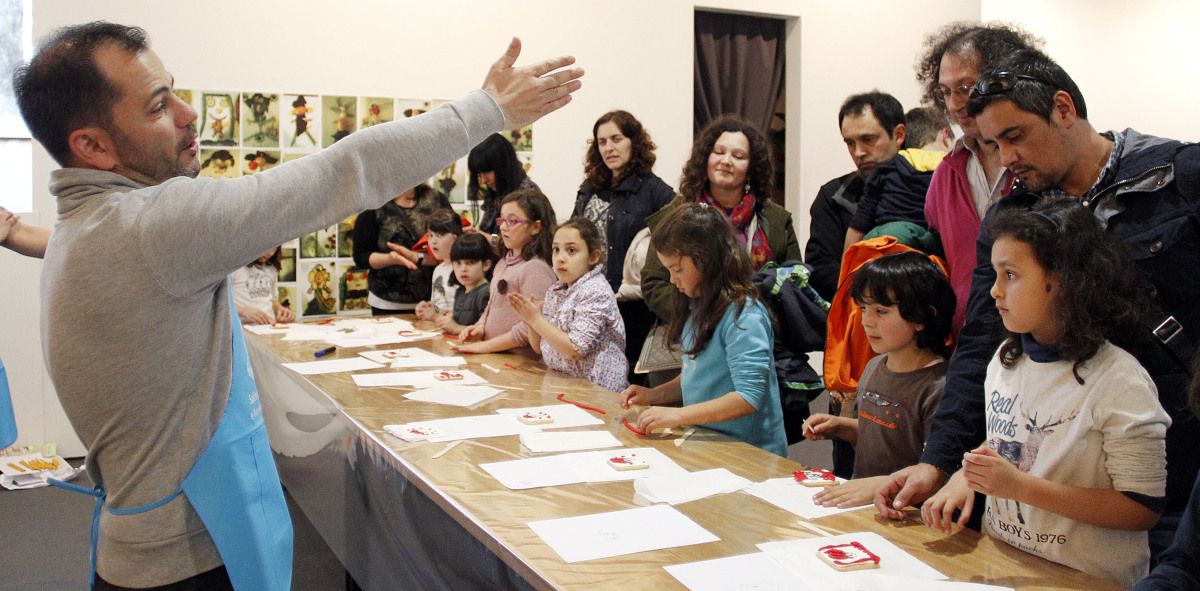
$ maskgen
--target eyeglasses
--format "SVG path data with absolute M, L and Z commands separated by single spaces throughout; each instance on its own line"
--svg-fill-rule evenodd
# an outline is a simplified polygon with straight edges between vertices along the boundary
M 965 98 L 969 96 L 972 89 L 971 86 L 965 85 L 961 85 L 954 88 L 938 87 L 934 92 L 935 97 L 944 103 L 952 96 L 962 97 Z
M 980 79 L 975 85 L 971 92 L 971 97 L 988 97 L 1008 93 L 1021 80 L 1039 83 L 1048 86 L 1052 86 L 1050 83 L 1036 77 L 1007 71 L 1001 71 Z
M 531 220 L 525 220 L 514 217 L 508 217 L 498 216 L 495 220 L 498 227 L 509 226 L 516 226 L 529 223 Z

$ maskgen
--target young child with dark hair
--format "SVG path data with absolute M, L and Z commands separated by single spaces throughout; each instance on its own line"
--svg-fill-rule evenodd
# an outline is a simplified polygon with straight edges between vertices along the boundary
M 867 262 L 855 275 L 849 292 L 860 309 L 863 328 L 871 348 L 877 355 L 866 366 L 857 384 L 858 419 L 819 413 L 810 416 L 804 424 L 804 436 L 813 441 L 833 437 L 856 446 L 853 479 L 820 492 L 813 498 L 820 505 L 848 507 L 870 503 L 875 490 L 891 472 L 918 462 L 942 393 L 949 352 L 947 344 L 955 305 L 955 296 L 944 271 L 926 255 L 916 252 L 900 252 Z
M 521 321 L 506 296 L 512 293 L 519 293 L 537 299 L 544 298 L 546 291 L 555 283 L 555 275 L 549 264 L 556 221 L 554 210 L 546 196 L 537 189 L 522 189 L 509 194 L 501 201 L 499 217 L 495 220 L 501 236 L 500 259 L 493 274 L 488 305 L 479 321 L 460 333 L 461 343 L 453 346 L 463 353 L 489 353 L 521 348 L 527 344 L 527 339 L 514 329 Z
M 488 277 L 496 260 L 496 254 L 487 238 L 482 234 L 470 233 L 463 235 L 454 241 L 449 253 L 454 275 L 451 279 L 452 284 L 447 288 L 455 291 L 452 313 L 438 315 L 434 321 L 448 334 L 458 335 L 466 328 L 477 323 L 489 303 Z
M 428 245 L 430 254 L 440 262 L 433 270 L 430 299 L 418 303 L 415 310 L 417 318 L 423 320 L 434 320 L 439 316 L 450 316 L 453 310 L 456 288 L 450 281 L 453 276 L 453 267 L 451 261 L 451 250 L 456 240 L 463 232 L 461 218 L 450 209 L 438 209 L 430 215 L 427 221 Z
M 1044 198 L 1031 208 L 1001 205 L 985 227 L 994 241 L 990 259 L 997 276 L 991 292 L 1008 335 L 989 365 L 985 379 L 987 439 L 979 448 L 964 454 L 963 468 L 921 510 L 927 524 L 948 531 L 954 510 L 961 509 L 963 523 L 970 516 L 975 491 L 987 495 L 983 516 L 984 532 L 1022 550 L 1128 587 L 1147 573 L 1150 556 L 1147 531 L 1156 524 L 1165 504 L 1166 470 L 1165 434 L 1171 420 L 1160 404 L 1154 383 L 1138 361 L 1124 349 L 1149 336 L 1144 318 L 1150 307 L 1149 290 L 1131 263 L 1126 246 L 1104 230 L 1092 212 L 1073 198 Z
M 280 303 L 277 286 L 280 267 L 280 247 L 275 247 L 230 275 L 233 297 L 239 318 L 243 324 L 257 324 L 288 323 L 296 319 L 293 311 Z
M 523 321 L 517 330 L 527 337 L 532 348 L 540 353 L 549 368 L 576 376 L 588 378 L 592 383 L 616 392 L 624 390 L 628 385 L 625 355 L 625 333 L 616 298 L 604 272 L 604 240 L 595 224 L 582 216 L 578 216 L 559 226 L 553 237 L 553 267 L 559 282 L 547 292 L 541 305 L 533 298 L 519 293 L 509 294 L 510 304 Z
M 621 407 L 650 406 L 639 414 L 636 427 L 643 432 L 686 425 L 702 425 L 784 457 L 787 453 L 779 389 L 774 363 L 772 321 L 753 284 L 750 259 L 724 212 L 701 202 L 679 206 L 664 217 L 651 235 L 654 249 L 677 291 L 674 296 L 672 321 L 668 328 L 668 342 L 682 347 L 683 363 L 679 377 L 654 388 L 632 385 L 621 394 Z M 682 407 L 666 406 L 682 402 Z

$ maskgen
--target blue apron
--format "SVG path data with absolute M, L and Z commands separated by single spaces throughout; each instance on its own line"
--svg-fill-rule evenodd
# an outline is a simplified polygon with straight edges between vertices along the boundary
M 233 371 L 231 389 L 223 416 L 208 446 L 198 459 L 178 490 L 164 498 L 141 506 L 125 508 L 105 507 L 105 491 L 98 485 L 92 490 L 54 480 L 51 484 L 96 497 L 91 536 L 93 585 L 100 510 L 105 510 L 114 515 L 128 515 L 146 512 L 166 504 L 182 492 L 199 515 L 220 554 L 234 588 L 247 591 L 288 591 L 291 587 L 293 548 L 292 526 L 263 421 L 259 396 L 249 366 L 241 324 L 236 314 L 236 307 L 231 305 L 233 336 Z
M 6 370 L 2 360 L 0 360 L 0 449 L 6 448 L 14 443 L 17 437 L 17 428 L 15 422 L 6 374 Z

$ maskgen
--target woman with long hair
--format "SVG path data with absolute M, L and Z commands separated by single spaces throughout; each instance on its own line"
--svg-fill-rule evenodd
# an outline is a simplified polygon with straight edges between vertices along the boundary
M 694 143 L 691 155 L 684 168 L 678 197 L 649 219 L 648 223 L 653 234 L 657 222 L 673 209 L 688 203 L 706 203 L 726 215 L 734 227 L 739 246 L 747 251 L 754 271 L 769 262 L 800 261 L 802 256 L 790 214 L 786 209 L 772 202 L 774 166 L 769 142 L 757 128 L 740 117 L 727 115 L 714 120 L 703 130 Z M 648 306 L 662 323 L 670 323 L 673 315 L 671 304 L 674 290 L 669 280 L 669 274 L 655 255 L 653 245 L 642 274 L 642 292 Z
M 653 317 L 641 296 L 640 290 L 621 289 L 622 283 L 636 284 L 649 240 L 639 240 L 638 252 L 630 252 L 634 239 L 647 225 L 647 218 L 669 203 L 674 195 L 674 190 L 651 171 L 656 160 L 654 141 L 639 120 L 624 110 L 614 110 L 601 115 L 593 125 L 592 136 L 585 158 L 585 179 L 578 191 L 572 217 L 581 216 L 595 224 L 604 238 L 604 260 L 602 271 L 617 297 L 619 309 L 627 337 L 625 355 L 631 366 L 638 359 L 643 342 L 653 323 Z
M 468 190 L 469 199 L 483 201 L 480 217 L 476 222 L 478 228 L 482 231 L 493 235 L 498 234 L 499 230 L 495 221 L 499 214 L 500 202 L 509 194 L 520 189 L 540 189 L 526 174 L 511 143 L 502 135 L 492 134 L 470 151 L 468 158 L 469 181 Z

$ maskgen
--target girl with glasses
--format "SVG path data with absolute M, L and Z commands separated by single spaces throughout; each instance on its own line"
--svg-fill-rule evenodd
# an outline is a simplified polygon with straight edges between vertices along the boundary
M 490 288 L 489 302 L 480 320 L 460 334 L 461 344 L 455 345 L 458 350 L 465 353 L 487 353 L 510 350 L 527 345 L 528 339 L 518 331 L 512 330 L 521 320 L 506 296 L 515 293 L 540 301 L 556 279 L 550 264 L 552 238 L 556 225 L 556 218 L 549 200 L 537 189 L 515 191 L 503 199 L 496 222 L 500 235 L 500 259 L 495 268 Z

